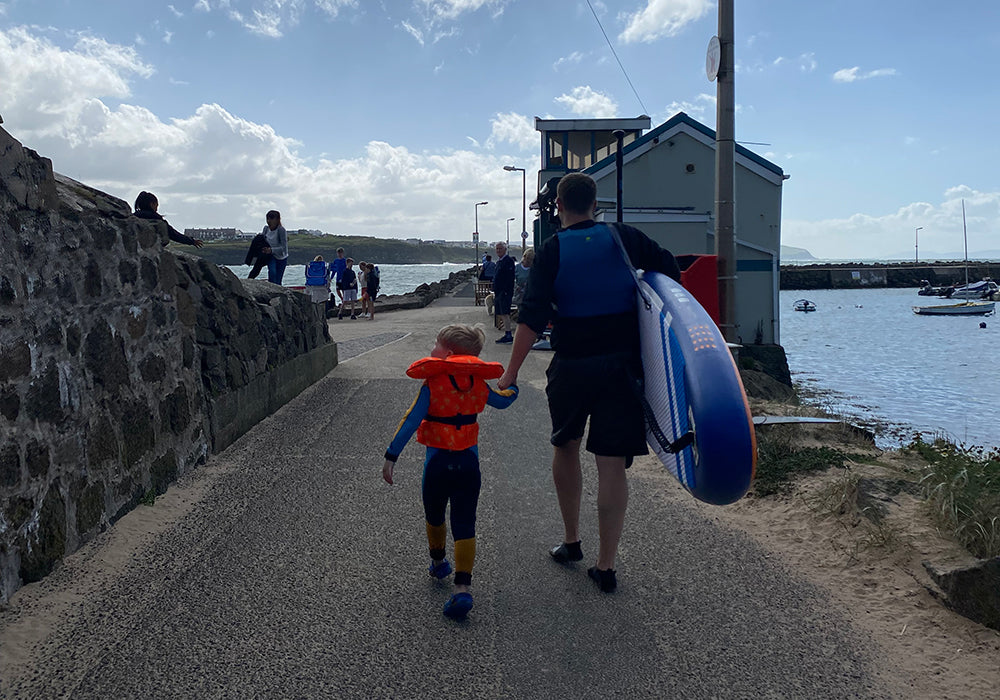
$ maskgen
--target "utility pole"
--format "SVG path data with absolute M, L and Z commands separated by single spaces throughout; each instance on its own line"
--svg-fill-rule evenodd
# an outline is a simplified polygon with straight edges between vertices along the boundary
M 735 99 L 734 76 L 734 0 L 720 0 L 718 8 L 718 45 L 719 53 L 717 87 L 715 214 L 716 218 L 716 247 L 720 309 L 720 328 L 727 342 L 739 342 L 739 330 L 736 318 L 736 249 L 735 212 Z

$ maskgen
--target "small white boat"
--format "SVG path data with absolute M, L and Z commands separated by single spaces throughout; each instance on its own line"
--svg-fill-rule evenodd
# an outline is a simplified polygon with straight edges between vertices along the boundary
M 924 315 L 987 315 L 995 312 L 995 302 L 971 301 L 946 305 L 922 306 L 916 306 L 912 307 L 915 314 Z
M 793 306 L 793 310 L 797 311 L 808 312 L 813 312 L 817 310 L 816 304 L 809 300 L 805 299 L 801 299 L 794 302 Z
M 955 288 L 946 294 L 949 298 L 960 299 L 991 299 L 996 292 L 1000 289 L 997 284 L 990 279 L 984 279 L 984 280 Z

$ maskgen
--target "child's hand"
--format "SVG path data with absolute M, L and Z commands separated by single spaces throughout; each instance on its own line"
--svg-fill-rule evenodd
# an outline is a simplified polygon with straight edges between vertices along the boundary
M 393 485 L 393 478 L 394 462 L 390 460 L 385 460 L 383 468 L 383 478 L 388 484 Z

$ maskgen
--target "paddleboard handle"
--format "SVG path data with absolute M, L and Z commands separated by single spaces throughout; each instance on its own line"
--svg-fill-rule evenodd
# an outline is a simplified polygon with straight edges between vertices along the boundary
M 690 430 L 668 446 L 667 449 L 670 453 L 674 454 L 678 453 L 692 444 L 693 444 L 695 437 L 694 431 Z

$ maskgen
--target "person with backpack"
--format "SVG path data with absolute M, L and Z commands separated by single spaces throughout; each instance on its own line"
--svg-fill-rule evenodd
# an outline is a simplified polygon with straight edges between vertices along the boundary
M 314 303 L 318 304 L 322 303 L 324 304 L 330 299 L 331 293 L 331 267 L 326 263 L 321 255 L 317 255 L 314 260 L 306 264 L 305 281 L 306 289 Z
M 350 318 L 353 320 L 357 319 L 357 312 L 355 308 L 355 303 L 358 297 L 358 284 L 357 275 L 353 269 L 354 259 L 347 257 L 345 263 L 346 266 L 343 272 L 340 285 L 343 293 L 343 300 L 338 313 L 338 321 L 343 318 L 345 308 L 350 302 Z

